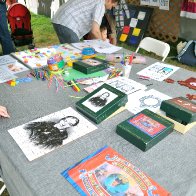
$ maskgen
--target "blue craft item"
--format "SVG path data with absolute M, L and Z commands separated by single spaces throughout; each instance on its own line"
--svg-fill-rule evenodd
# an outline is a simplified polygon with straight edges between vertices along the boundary
M 22 83 L 31 82 L 32 80 L 32 78 L 28 77 L 24 78 L 22 78 L 16 79 L 17 82 Z
M 87 47 L 89 48 L 84 48 L 82 51 L 82 55 L 87 55 L 85 56 L 94 55 L 95 54 L 95 50 L 93 48 Z
M 138 37 L 134 36 L 131 36 L 129 40 L 129 43 L 132 44 L 137 44 L 138 42 Z

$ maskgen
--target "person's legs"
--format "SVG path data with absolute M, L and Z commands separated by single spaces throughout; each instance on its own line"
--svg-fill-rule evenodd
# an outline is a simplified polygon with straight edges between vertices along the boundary
M 59 40 L 61 44 L 66 43 L 76 43 L 80 41 L 77 35 L 70 29 L 64 26 L 58 24 L 54 24 L 53 22 L 53 26 L 55 30 Z
M 2 46 L 3 53 L 4 55 L 6 54 L 10 54 L 11 52 L 15 52 L 15 49 L 11 38 L 10 33 L 8 29 L 7 19 L 6 12 L 7 11 L 6 8 L 6 4 L 0 4 L 0 42 Z

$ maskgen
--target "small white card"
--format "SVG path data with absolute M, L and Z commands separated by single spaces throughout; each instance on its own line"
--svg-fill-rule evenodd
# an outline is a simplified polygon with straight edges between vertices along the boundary
M 137 26 L 138 21 L 139 20 L 135 18 L 131 18 L 130 25 L 129 26 L 134 28 L 135 27 Z

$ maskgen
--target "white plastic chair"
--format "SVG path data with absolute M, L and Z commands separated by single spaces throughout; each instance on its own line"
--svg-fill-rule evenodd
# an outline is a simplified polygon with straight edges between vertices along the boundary
M 0 196 L 1 196 L 4 191 L 6 188 L 5 184 L 1 187 L 0 192 Z M 0 177 L 0 182 L 3 182 L 4 183 L 3 179 Z
M 163 61 L 165 60 L 169 53 L 170 49 L 170 45 L 162 41 L 149 37 L 144 37 L 146 38 L 142 39 L 137 49 L 136 50 L 136 54 L 140 48 L 141 48 L 149 52 L 152 52 L 159 56 L 163 57 L 162 60 Z

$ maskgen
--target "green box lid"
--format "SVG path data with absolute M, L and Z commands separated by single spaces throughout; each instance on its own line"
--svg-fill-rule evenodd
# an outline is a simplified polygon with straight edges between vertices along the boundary
M 130 142 L 141 150 L 146 151 L 152 147 L 164 138 L 170 133 L 172 132 L 174 125 L 173 123 L 169 121 L 155 113 L 147 109 L 144 110 L 122 122 L 118 125 L 116 130 L 117 134 L 121 136 L 125 139 Z
M 98 88 L 91 93 L 86 96 L 76 103 L 76 108 L 90 119 L 96 123 L 98 124 L 104 120 L 112 114 L 121 107 L 125 105 L 127 103 L 128 99 L 126 94 L 107 84 L 104 84 Z
M 107 68 L 108 68 L 107 62 L 103 60 L 96 58 L 90 58 L 88 59 L 80 60 L 73 63 L 73 69 L 74 69 L 86 74 L 90 74 L 98 71 L 103 70 Z
M 196 103 L 187 99 L 183 97 L 177 97 L 175 98 L 163 101 L 161 104 L 161 105 L 160 109 L 166 112 L 166 115 L 171 118 L 178 122 L 179 122 L 185 125 L 192 122 L 196 121 Z

